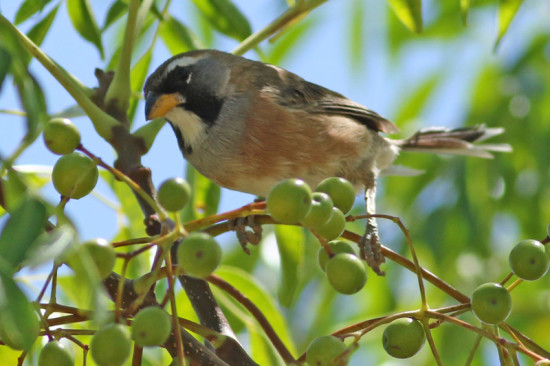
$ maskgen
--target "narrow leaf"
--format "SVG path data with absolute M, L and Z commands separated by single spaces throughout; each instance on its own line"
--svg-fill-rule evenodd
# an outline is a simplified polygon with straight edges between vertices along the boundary
M 352 57 L 350 58 L 353 68 L 358 69 L 363 65 L 363 59 L 365 43 L 364 40 L 364 14 L 365 4 L 363 0 L 355 0 L 350 8 L 351 10 L 349 26 L 350 35 L 349 36 L 349 49 Z
M 56 16 L 59 6 L 56 6 L 38 23 L 31 29 L 27 35 L 36 45 L 41 45 L 51 26 Z
M 104 31 L 117 20 L 121 18 L 126 12 L 128 8 L 128 5 L 124 2 L 120 0 L 118 0 L 114 2 L 113 3 L 107 12 L 102 29 L 102 33 Z
M 304 249 L 304 236 L 302 227 L 282 225 L 277 225 L 275 229 L 276 238 L 281 260 L 281 283 L 278 294 L 280 303 L 285 306 L 290 306 L 294 299 L 299 283 L 298 269 L 303 261 Z
M 249 36 L 252 32 L 251 27 L 248 20 L 230 0 L 194 0 L 192 1 L 214 28 L 230 37 L 234 38 L 238 40 L 242 40 Z
M 25 262 L 25 265 L 35 267 L 43 263 L 59 258 L 74 242 L 76 238 L 76 233 L 70 225 L 63 225 L 48 232 L 46 232 L 39 236 L 36 243 L 30 251 Z
M 168 15 L 164 21 L 160 23 L 159 30 L 159 34 L 167 47 L 172 54 L 177 54 L 196 49 L 203 48 L 197 36 L 185 25 L 175 18 Z
M 20 73 L 16 71 L 15 78 L 16 84 L 20 100 L 26 113 L 27 131 L 25 138 L 28 142 L 34 140 L 37 136 L 39 124 L 44 121 L 47 116 L 46 111 L 46 103 L 41 88 L 33 76 L 24 71 Z
M 36 239 L 44 230 L 47 217 L 46 206 L 39 200 L 31 196 L 27 196 L 11 214 L 0 236 L 0 258 L 4 264 L 11 265 L 14 270 L 26 257 Z
M 131 86 L 131 90 L 135 93 L 141 94 L 143 85 L 148 74 L 148 73 L 152 58 L 152 48 L 150 48 L 138 61 L 131 70 L 130 78 Z M 130 98 L 130 105 L 128 114 L 130 121 L 134 120 L 138 105 L 140 99 L 136 98 Z M 147 146 L 147 152 L 152 144 L 151 140 L 151 145 Z
M 6 344 L 12 348 L 22 350 L 29 350 L 38 336 L 39 326 L 37 317 L 31 304 L 11 277 L 4 273 L 0 272 L 0 337 Z
M 495 44 L 495 48 L 498 46 L 502 38 L 506 33 L 519 8 L 523 1 L 524 0 L 500 0 L 498 10 L 498 33 L 497 40 Z
M 9 51 L 4 48 L 0 47 L 0 93 L 2 90 L 3 83 L 5 79 L 5 78 L 9 72 L 12 61 L 12 57 Z
M 74 27 L 83 38 L 96 46 L 102 58 L 104 57 L 104 53 L 100 31 L 96 21 L 89 0 L 67 0 L 67 7 L 69 15 Z
M 470 0 L 460 0 L 460 8 L 462 21 L 464 26 L 468 25 L 467 24 L 467 18 L 470 6 Z
M 190 164 L 186 164 L 186 179 L 191 186 L 192 192 L 192 196 L 191 203 L 186 206 L 182 213 L 182 218 L 184 222 L 208 216 L 216 213 L 218 208 L 221 192 L 221 188 L 200 173 Z
M 35 14 L 43 9 L 51 0 L 25 0 L 18 10 L 16 14 L 14 24 L 17 25 L 23 22 Z
M 412 32 L 418 33 L 422 32 L 422 23 L 421 4 L 421 0 L 386 0 L 389 2 L 397 16 L 405 26 L 409 28 Z
M 227 266 L 220 266 L 215 273 L 241 292 L 257 306 L 268 319 L 275 332 L 285 344 L 291 353 L 296 353 L 294 342 L 292 338 L 292 334 L 284 317 L 281 310 L 275 303 L 275 301 L 266 289 L 259 283 L 255 277 L 239 268 Z

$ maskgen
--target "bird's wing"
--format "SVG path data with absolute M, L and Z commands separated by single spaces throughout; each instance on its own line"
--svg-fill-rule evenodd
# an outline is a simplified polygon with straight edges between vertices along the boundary
M 294 74 L 288 73 L 280 78 L 282 95 L 278 99 L 278 103 L 290 108 L 305 110 L 310 113 L 319 114 L 339 115 L 351 118 L 359 122 L 367 127 L 376 131 L 387 133 L 396 133 L 399 129 L 395 124 L 379 115 L 375 112 L 337 93 L 316 84 L 308 82 Z

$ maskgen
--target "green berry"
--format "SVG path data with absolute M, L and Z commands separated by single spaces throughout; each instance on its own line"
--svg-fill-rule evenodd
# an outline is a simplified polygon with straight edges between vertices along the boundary
M 61 195 L 74 199 L 78 199 L 83 197 L 90 193 L 96 185 L 98 178 L 98 171 L 96 163 L 85 155 L 77 152 L 73 152 L 59 158 L 53 169 L 52 176 L 54 187 Z
M 500 284 L 494 283 L 487 283 L 478 287 L 473 293 L 471 300 L 471 307 L 473 312 L 480 321 L 489 324 L 497 324 L 507 319 L 512 309 L 512 299 L 508 290 Z
M 118 366 L 123 365 L 130 355 L 131 347 L 132 344 L 129 331 L 126 326 L 119 324 L 112 323 L 101 328 L 96 332 L 91 341 L 91 352 L 93 360 L 100 366 Z
M 394 321 L 385 328 L 383 335 L 383 346 L 387 353 L 393 357 L 398 358 L 409 358 L 416 354 L 422 347 L 425 341 L 425 333 L 421 322 L 410 318 L 401 318 Z
M 338 238 L 342 234 L 345 229 L 346 220 L 344 214 L 336 207 L 332 207 L 332 213 L 328 221 L 322 226 L 316 229 L 315 232 L 321 236 L 328 240 L 333 240 Z
M 55 118 L 46 123 L 43 134 L 44 141 L 49 150 L 56 154 L 60 154 L 61 155 L 73 152 L 80 144 L 80 140 L 81 138 L 80 133 L 76 126 L 68 119 L 64 118 Z
M 333 336 L 322 336 L 314 339 L 310 344 L 306 352 L 306 360 L 309 366 L 338 366 L 346 364 L 346 356 L 340 357 L 339 356 L 346 351 L 347 348 L 344 342 L 338 338 Z
M 327 261 L 326 266 L 326 273 L 329 282 L 335 290 L 343 294 L 353 294 L 361 290 L 367 282 L 367 273 L 364 264 L 356 255 L 347 253 L 338 253 Z
M 158 200 L 161 205 L 167 210 L 173 212 L 181 210 L 189 201 L 191 197 L 191 187 L 184 179 L 180 178 L 173 178 L 167 180 L 162 183 L 158 191 Z
M 172 327 L 172 323 L 169 315 L 163 310 L 161 308 L 152 306 L 141 310 L 135 317 L 132 324 L 132 336 L 135 342 L 141 347 L 150 346 L 156 346 L 164 344 L 169 337 Z
M 105 239 L 100 238 L 88 241 L 82 244 L 77 253 L 77 254 L 82 262 L 83 256 L 90 259 L 97 270 L 98 275 L 102 279 L 106 278 L 113 270 L 115 264 L 116 256 L 114 248 Z M 86 261 L 82 263 L 89 264 Z
M 303 181 L 298 179 L 287 179 L 276 184 L 271 190 L 268 195 L 266 203 L 267 209 L 272 218 L 278 222 L 284 224 L 294 224 L 299 222 L 305 218 L 311 206 L 312 196 L 311 190 L 307 184 Z
M 530 239 L 519 242 L 511 251 L 509 257 L 509 263 L 511 268 L 515 275 L 524 280 L 530 281 L 538 279 L 546 273 L 550 265 L 550 259 L 543 244 L 535 240 Z
M 332 199 L 335 206 L 341 210 L 344 214 L 348 212 L 353 206 L 355 199 L 355 191 L 353 185 L 347 180 L 343 178 L 336 177 L 332 177 L 324 180 L 316 187 L 315 191 L 320 192 L 324 192 L 328 194 Z
M 178 265 L 187 275 L 199 278 L 204 278 L 210 275 L 217 267 L 220 263 L 222 254 L 220 246 L 211 236 L 206 233 L 198 232 L 193 232 L 183 239 L 179 245 L 177 251 Z
M 328 244 L 334 255 L 339 253 L 343 253 L 356 254 L 352 246 L 346 242 L 339 240 L 335 240 L 328 243 Z M 321 247 L 318 252 L 318 262 L 321 269 L 325 272 L 326 263 L 330 257 L 324 247 Z
M 332 209 L 334 206 L 332 200 L 328 194 L 321 192 L 314 192 L 312 195 L 312 199 L 311 206 L 305 218 L 301 221 L 302 225 L 309 228 L 314 229 L 318 228 L 324 225 L 329 219 L 332 213 Z
M 70 350 L 66 346 L 61 343 L 57 341 L 52 341 L 47 343 L 41 351 L 38 360 L 38 366 L 74 366 L 74 358 Z

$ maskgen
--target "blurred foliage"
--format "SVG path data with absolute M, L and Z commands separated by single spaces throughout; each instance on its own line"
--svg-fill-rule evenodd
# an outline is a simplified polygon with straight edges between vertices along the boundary
M 349 6 L 325 17 L 347 17 L 347 50 L 353 72 L 357 72 L 373 52 L 372 42 L 382 40 L 386 48 L 377 50 L 393 69 L 406 64 L 410 49 L 428 53 L 434 48 L 446 50 L 450 61 L 486 29 L 485 23 L 498 23 L 496 34 L 481 34 L 494 40 L 494 57 L 476 59 L 477 71 L 468 73 L 467 100 L 459 117 L 459 125 L 483 124 L 507 129 L 501 140 L 513 145 L 513 154 L 497 154 L 493 160 L 442 157 L 411 154 L 400 157 L 397 163 L 426 171 L 418 177 L 384 177 L 378 198 L 380 212 L 400 216 L 409 230 L 422 265 L 467 295 L 482 282 L 499 281 L 508 273 L 507 254 L 514 244 L 524 238 L 544 239 L 550 214 L 550 147 L 550 28 L 534 28 L 521 39 L 513 35 L 514 42 L 520 42 L 506 58 L 499 53 L 501 48 L 522 0 L 441 1 L 421 4 L 420 0 L 389 0 L 379 14 L 369 16 L 383 21 L 379 30 L 370 34 L 367 22 L 370 3 L 348 0 Z M 247 256 L 235 242 L 224 245 L 224 265 L 217 273 L 250 298 L 263 311 L 294 356 L 301 354 L 314 337 L 331 333 L 356 322 L 418 307 L 420 303 L 415 275 L 392 262 L 385 264 L 386 277 L 370 275 L 366 288 L 354 296 L 336 295 L 317 265 L 318 242 L 309 232 L 291 227 L 265 228 L 264 241 Z M 24 294 L 38 295 L 29 285 L 32 280 L 19 267 L 53 258 L 71 242 L 78 242 L 72 222 L 42 198 L 43 168 L 14 166 L 21 154 L 35 142 L 50 111 L 43 95 L 48 95 L 48 85 L 40 85 L 27 67 L 31 58 L 3 22 L 0 26 L 0 92 L 16 91 L 26 115 L 20 121 L 26 135 L 10 156 L 1 156 L 1 214 L 7 216 L 0 239 L 0 324 L 26 347 L 33 340 L 19 330 L 34 328 L 35 319 L 17 314 L 32 312 Z M 192 16 L 184 21 L 174 1 L 141 1 L 151 5 L 150 10 L 139 14 L 142 26 L 136 31 L 131 77 L 130 121 L 140 118 L 139 97 L 144 80 L 153 68 L 153 50 L 165 46 L 172 54 L 204 47 L 217 47 L 229 38 L 241 41 L 257 30 L 245 5 L 226 0 L 193 0 L 186 9 Z M 56 24 L 60 5 L 67 10 L 72 26 L 62 32 L 76 32 L 96 49 L 104 65 L 81 63 L 91 74 L 96 67 L 117 68 L 129 1 L 113 0 L 105 8 L 105 14 L 98 14 L 95 2 L 84 0 L 51 1 L 24 0 L 11 19 L 39 46 Z M 541 280 L 523 284 L 513 291 L 514 307 L 509 323 L 549 350 L 550 302 L 549 275 Z M 410 131 L 427 109 L 447 98 L 439 92 L 455 76 L 456 66 L 437 70 L 418 70 L 420 80 L 395 97 L 394 116 L 400 127 Z M 257 323 L 243 307 L 218 288 L 216 296 L 237 334 L 248 341 L 245 346 L 260 365 L 278 365 L 283 363 Z M 270 43 L 260 43 L 255 49 L 258 59 L 279 64 L 300 53 L 300 46 L 323 27 L 322 6 L 307 17 L 288 26 Z M 117 213 L 119 229 L 112 242 L 145 236 L 140 208 L 129 188 L 105 171 L 101 176 L 114 201 L 100 197 Z M 446 323 L 432 332 L 445 365 L 463 365 L 476 340 L 473 333 Z M 186 175 L 193 188 L 192 204 L 180 214 L 184 222 L 217 213 L 221 190 L 188 165 Z M 83 287 L 77 273 L 60 273 L 58 302 L 93 310 L 101 301 L 90 298 L 98 284 L 90 280 Z M 380 328 L 364 337 L 350 364 L 381 364 L 389 359 L 382 348 Z M 405 240 L 395 225 L 383 223 L 381 235 L 384 244 L 407 256 Z M 483 341 L 472 365 L 498 364 L 496 349 L 489 341 Z M 141 255 L 132 261 L 125 274 L 133 279 L 149 271 L 154 256 Z M 413 358 L 405 361 L 392 360 L 392 365 L 434 365 L 428 346 Z M 428 285 L 428 301 L 433 308 L 456 303 L 438 289 Z M 144 352 L 145 365 L 167 365 L 171 357 L 159 349 Z M 181 289 L 176 296 L 184 317 L 195 320 L 190 303 Z M 150 148 L 160 128 L 160 124 L 136 133 Z M 0 361 L 15 365 L 19 352 L 0 346 Z M 46 214 L 52 221 L 54 211 L 61 226 L 52 234 L 42 234 Z M 71 217 L 83 217 L 89 225 L 94 225 L 94 214 L 67 205 Z M 36 365 L 37 341 L 24 362 Z M 98 320 L 74 325 L 78 329 L 96 328 Z M 349 223 L 348 229 L 361 234 L 363 222 Z M 361 214 L 364 204 L 358 203 L 352 213 Z M 468 313 L 461 319 L 479 325 Z M 83 353 L 74 345 L 79 364 Z M 284 1 L 273 1 L 284 11 Z M 167 288 L 161 281 L 156 292 Z M 180 156 L 168 159 L 180 164 Z M 119 252 L 137 249 L 133 245 Z M 531 11 L 526 16 L 541 15 Z

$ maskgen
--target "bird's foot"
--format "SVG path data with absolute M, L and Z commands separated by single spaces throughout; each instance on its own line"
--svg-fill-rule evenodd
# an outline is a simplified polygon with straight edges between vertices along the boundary
M 253 245 L 258 245 L 262 238 L 262 233 L 263 229 L 261 225 L 256 224 L 254 221 L 254 216 L 252 215 L 250 216 L 242 217 L 238 217 L 229 221 L 229 224 L 232 230 L 235 230 L 238 240 L 242 248 L 245 253 L 250 254 L 250 250 L 247 246 L 248 242 Z M 251 230 L 247 230 L 248 226 Z
M 374 232 L 367 229 L 365 233 L 361 238 L 358 243 L 360 250 L 360 254 L 361 258 L 365 260 L 371 269 L 377 274 L 381 276 L 385 276 L 385 272 L 380 269 L 380 265 L 385 262 L 385 258 L 382 253 L 380 240 L 378 235 L 375 230 Z

